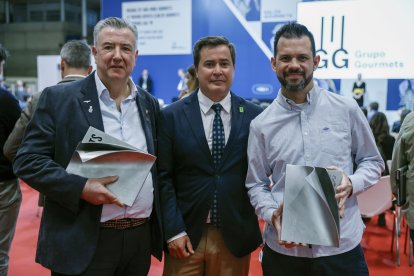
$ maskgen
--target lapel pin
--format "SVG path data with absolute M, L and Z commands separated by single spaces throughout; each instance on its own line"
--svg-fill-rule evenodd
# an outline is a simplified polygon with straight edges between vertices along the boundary
M 91 106 L 89 106 L 88 112 L 91 113 L 93 112 L 93 107 Z
M 87 103 L 91 102 L 91 100 L 90 100 L 86 100 L 82 102 Z
M 149 112 L 147 108 L 146 111 L 147 116 Z
M 242 113 L 244 112 L 244 107 L 243 106 L 239 106 L 239 112 Z

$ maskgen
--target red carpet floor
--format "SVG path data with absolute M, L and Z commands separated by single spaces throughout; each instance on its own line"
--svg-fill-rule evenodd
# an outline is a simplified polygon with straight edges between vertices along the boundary
M 17 228 L 10 255 L 10 259 L 9 276 L 43 276 L 50 275 L 49 271 L 45 269 L 34 261 L 38 230 L 40 221 L 37 203 L 38 193 L 25 184 L 22 185 L 23 198 L 23 202 L 18 219 Z M 401 233 L 400 240 L 400 246 L 401 266 L 396 268 L 394 256 L 390 252 L 392 229 L 392 218 L 389 213 L 387 216 L 387 227 L 384 228 L 376 226 L 376 217 L 367 223 L 367 228 L 362 243 L 370 271 L 370 275 L 377 276 L 410 276 L 414 275 L 414 267 L 409 267 L 408 256 L 403 253 L 405 232 Z M 256 250 L 252 256 L 250 273 L 249 276 L 258 276 L 262 275 L 261 269 L 258 260 L 258 250 Z M 152 265 L 149 275 L 154 276 L 162 275 L 162 264 L 154 259 Z

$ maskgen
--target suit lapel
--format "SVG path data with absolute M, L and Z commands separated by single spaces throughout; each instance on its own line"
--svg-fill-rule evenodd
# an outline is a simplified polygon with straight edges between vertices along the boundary
M 233 146 L 237 141 L 236 142 L 236 137 L 238 137 L 241 128 L 243 124 L 245 108 L 240 98 L 234 94 L 230 92 L 231 94 L 231 128 L 230 135 L 225 147 L 222 159 L 221 164 L 225 163 L 225 160 L 228 156 Z
M 148 153 L 153 154 L 155 154 L 154 142 L 154 136 L 152 131 L 153 129 L 151 126 L 150 114 L 152 111 L 151 105 L 148 101 L 144 96 L 142 92 L 138 89 L 138 92 L 136 98 L 136 102 L 138 109 L 138 115 L 142 125 L 145 134 L 147 146 Z
M 184 112 L 193 133 L 198 143 L 200 148 L 207 156 L 211 163 L 213 162 L 210 149 L 209 149 L 207 141 L 201 116 L 199 103 L 197 95 L 200 92 L 195 92 L 190 96 L 183 99 L 184 103 Z
M 98 95 L 95 82 L 95 78 L 93 73 L 85 79 L 84 84 L 81 88 L 81 96 L 79 97 L 79 101 L 82 108 L 84 114 L 90 126 L 94 127 L 104 132 L 104 127 L 99 102 Z
M 85 85 L 81 89 L 81 95 L 79 99 L 80 104 L 82 108 L 84 114 L 90 126 L 94 127 L 104 132 L 104 127 L 102 117 L 99 100 L 94 77 L 95 73 L 91 73 L 85 80 Z M 153 141 L 153 136 L 149 114 L 151 109 L 150 105 L 146 99 L 138 89 L 136 101 L 139 113 L 138 117 L 139 115 L 142 124 L 146 139 L 148 152 L 151 154 L 155 154 L 154 142 Z

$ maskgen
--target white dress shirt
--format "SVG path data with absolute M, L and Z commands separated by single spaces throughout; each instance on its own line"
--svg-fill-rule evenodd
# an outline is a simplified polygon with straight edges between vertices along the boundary
M 131 91 L 130 95 L 120 103 L 120 112 L 116 106 L 116 102 L 111 98 L 107 89 L 99 78 L 95 71 L 95 79 L 98 95 L 105 133 L 125 142 L 145 152 L 148 152 L 145 134 L 141 122 L 136 101 L 136 96 L 138 91 L 131 78 L 129 80 L 128 85 Z M 112 219 L 131 218 L 145 218 L 150 217 L 152 211 L 153 199 L 153 184 L 151 172 L 147 177 L 142 188 L 131 207 L 120 207 L 114 204 L 104 204 L 101 216 L 101 223 Z

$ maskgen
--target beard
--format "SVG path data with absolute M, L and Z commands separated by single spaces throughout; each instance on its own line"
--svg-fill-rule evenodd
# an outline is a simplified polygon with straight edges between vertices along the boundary
M 281 85 L 286 91 L 287 92 L 298 92 L 303 91 L 308 84 L 312 81 L 313 77 L 313 71 L 306 79 L 306 76 L 304 72 L 295 72 L 289 71 L 291 72 L 283 73 L 283 77 L 278 75 L 277 76 L 278 79 Z M 289 73 L 300 73 L 303 75 L 304 79 L 298 83 L 296 84 L 292 84 L 288 82 L 286 78 Z

